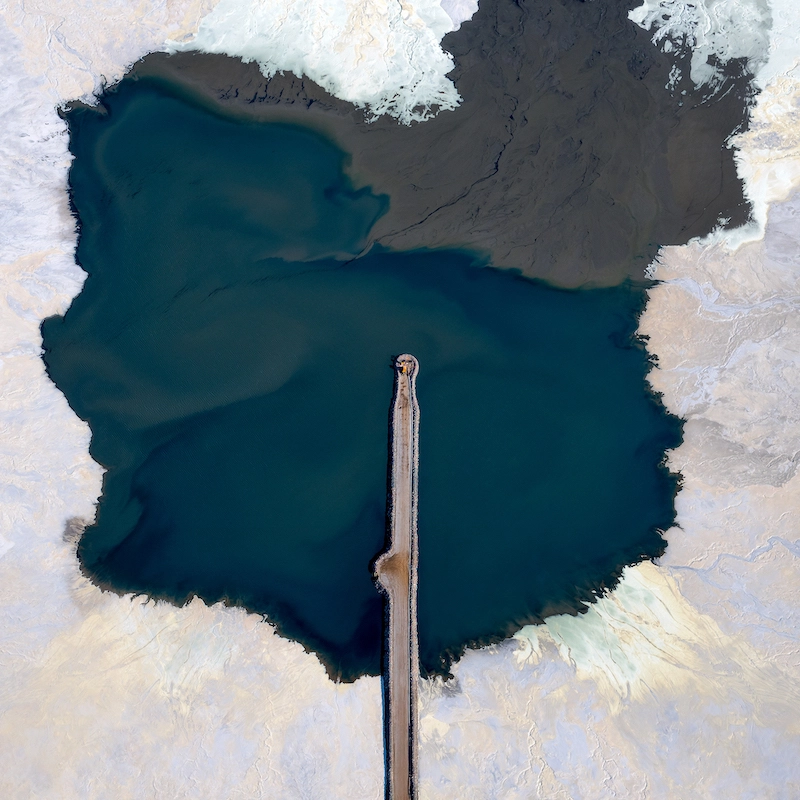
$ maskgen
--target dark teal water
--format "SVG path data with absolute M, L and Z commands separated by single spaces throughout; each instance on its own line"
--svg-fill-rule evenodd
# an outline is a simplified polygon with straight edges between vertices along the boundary
M 66 315 L 43 323 L 45 359 L 50 375 L 92 430 L 91 455 L 107 469 L 97 523 L 86 531 L 78 550 L 83 566 L 99 583 L 181 602 L 196 594 L 211 602 L 222 598 L 268 615 L 281 630 L 319 653 L 332 673 L 348 678 L 380 669 L 382 601 L 371 580 L 370 561 L 383 548 L 389 411 L 394 355 L 408 350 L 420 359 L 421 453 L 420 494 L 420 640 L 424 667 L 438 670 L 467 643 L 489 641 L 556 610 L 574 609 L 616 579 L 622 566 L 663 552 L 662 530 L 673 521 L 674 481 L 660 465 L 665 449 L 677 445 L 681 427 L 646 391 L 647 354 L 630 339 L 645 297 L 640 287 L 564 292 L 491 268 L 460 252 L 359 253 L 370 226 L 386 207 L 386 199 L 352 187 L 345 175 L 346 156 L 318 135 L 298 127 L 225 120 L 143 81 L 125 82 L 104 97 L 104 112 L 78 108 L 68 113 L 74 163 L 69 180 L 81 230 L 77 259 L 90 276 Z

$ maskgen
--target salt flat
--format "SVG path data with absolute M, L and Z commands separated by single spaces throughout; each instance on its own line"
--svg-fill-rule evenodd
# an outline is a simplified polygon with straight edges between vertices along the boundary
M 686 474 L 675 527 L 663 562 L 629 569 L 618 589 L 579 618 L 554 618 L 500 646 L 467 653 L 454 669 L 455 683 L 425 682 L 420 696 L 421 796 L 433 798 L 528 798 L 535 793 L 554 798 L 669 797 L 793 798 L 800 792 L 798 715 L 797 446 L 797 287 L 799 142 L 796 12 L 791 3 L 773 3 L 769 61 L 751 132 L 738 139 L 740 165 L 762 213 L 750 243 L 734 251 L 722 239 L 666 251 L 654 271 L 665 282 L 654 291 L 642 324 L 661 366 L 652 379 L 671 409 L 690 418 L 685 442 L 672 459 Z M 382 789 L 380 688 L 376 678 L 345 686 L 330 682 L 318 660 L 242 611 L 195 602 L 181 609 L 102 593 L 81 577 L 64 527 L 68 518 L 92 518 L 102 473 L 88 456 L 88 431 L 45 377 L 39 353 L 39 320 L 66 307 L 84 278 L 73 262 L 74 230 L 65 194 L 68 154 L 56 104 L 90 93 L 102 79 L 115 80 L 138 56 L 195 30 L 205 7 L 193 4 L 24 4 L 6 6 L 0 36 L 4 61 L 2 163 L 1 417 L 2 535 L 0 546 L 1 694 L 0 786 L 6 797 L 79 798 L 118 796 L 150 798 L 380 798 Z

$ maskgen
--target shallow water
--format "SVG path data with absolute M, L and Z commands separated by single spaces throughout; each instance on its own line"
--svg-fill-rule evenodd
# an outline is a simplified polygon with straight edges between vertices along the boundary
M 197 593 L 210 602 L 224 598 L 268 615 L 282 631 L 318 652 L 333 673 L 348 678 L 380 669 L 382 601 L 371 579 L 370 562 L 383 546 L 392 356 L 410 351 L 420 360 L 420 636 L 422 665 L 439 670 L 469 642 L 487 642 L 555 610 L 574 609 L 617 576 L 622 566 L 663 552 L 662 530 L 673 521 L 674 480 L 659 466 L 665 449 L 677 444 L 681 426 L 647 393 L 647 354 L 630 339 L 644 299 L 641 287 L 565 292 L 486 266 L 468 253 L 452 251 L 372 252 L 357 259 L 369 230 L 388 202 L 367 189 L 354 190 L 344 172 L 348 158 L 328 141 L 302 127 L 229 121 L 145 81 L 127 81 L 104 97 L 104 113 L 79 107 L 68 113 L 74 162 L 69 182 L 82 229 L 77 259 L 90 275 L 66 316 L 43 323 L 47 369 L 78 415 L 91 424 L 93 457 L 108 469 L 97 524 L 87 530 L 78 549 L 83 566 L 98 581 L 122 591 L 141 591 L 180 602 Z

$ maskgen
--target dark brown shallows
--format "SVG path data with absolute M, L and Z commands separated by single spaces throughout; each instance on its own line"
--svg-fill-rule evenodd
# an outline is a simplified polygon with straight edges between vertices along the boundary
M 453 55 L 456 66 L 450 76 L 464 101 L 457 109 L 408 127 L 387 116 L 367 123 L 364 111 L 332 96 L 311 80 L 287 73 L 266 79 L 255 63 L 201 53 L 151 54 L 133 68 L 132 77 L 164 80 L 227 114 L 265 121 L 286 121 L 314 127 L 334 140 L 352 159 L 349 170 L 356 184 L 390 196 L 389 208 L 371 230 L 368 241 L 395 250 L 464 247 L 487 256 L 493 266 L 519 269 L 526 275 L 565 287 L 616 285 L 628 278 L 642 279 L 659 245 L 682 244 L 711 230 L 721 218 L 740 225 L 749 214 L 728 139 L 746 126 L 753 88 L 742 62 L 730 62 L 715 87 L 695 87 L 688 77 L 691 51 L 665 54 L 627 15 L 640 0 L 604 0 L 600 2 L 513 0 L 482 0 L 473 19 L 445 37 L 441 45 Z M 670 85 L 676 58 L 684 73 L 679 85 Z

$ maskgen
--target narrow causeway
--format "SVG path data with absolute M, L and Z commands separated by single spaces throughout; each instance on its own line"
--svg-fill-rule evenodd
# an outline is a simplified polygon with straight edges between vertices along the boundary
M 417 510 L 419 414 L 415 385 L 419 364 L 414 356 L 405 354 L 396 358 L 394 392 L 391 420 L 391 463 L 389 509 L 389 548 L 376 560 L 375 569 L 378 582 L 388 598 L 387 656 L 388 714 L 386 722 L 388 781 L 388 800 L 414 800 L 416 796 L 417 748 L 417 698 L 419 671 L 419 659 L 417 625 Z

